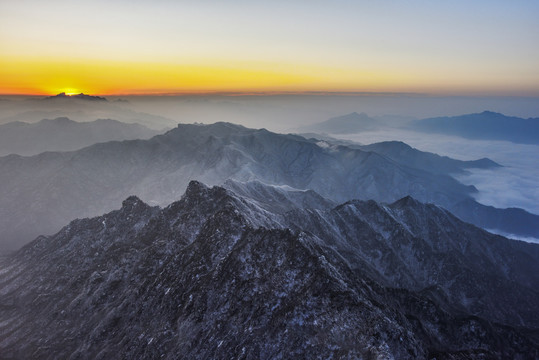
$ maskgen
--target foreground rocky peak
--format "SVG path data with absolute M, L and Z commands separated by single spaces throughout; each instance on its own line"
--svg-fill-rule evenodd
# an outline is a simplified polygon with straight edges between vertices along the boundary
M 312 358 L 321 357 L 425 359 L 480 358 L 535 358 L 539 356 L 538 332 L 539 247 L 497 237 L 460 221 L 443 209 L 408 198 L 386 205 L 370 201 L 352 201 L 338 206 L 300 207 L 319 195 L 255 183 L 229 183 L 229 188 L 211 187 L 191 180 L 183 197 L 165 208 L 150 207 L 135 196 L 127 198 L 120 209 L 96 218 L 76 220 L 51 237 L 40 237 L 0 265 L 0 353 L 7 358 L 110 358 L 120 353 L 127 358 Z M 270 201 L 281 197 L 285 206 L 273 206 Z M 242 191 L 242 195 L 232 192 L 232 186 Z

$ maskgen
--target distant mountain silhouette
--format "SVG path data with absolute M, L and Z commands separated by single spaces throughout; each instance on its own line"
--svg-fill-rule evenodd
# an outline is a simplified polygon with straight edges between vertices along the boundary
M 501 165 L 487 158 L 469 161 L 458 160 L 432 153 L 418 150 L 400 141 L 387 141 L 366 145 L 348 145 L 366 151 L 373 151 L 379 154 L 386 156 L 395 161 L 404 165 L 436 173 L 455 174 L 462 173 L 471 168 L 480 169 L 487 169 L 501 167 Z
M 449 135 L 455 135 L 471 139 L 502 140 L 526 144 L 539 144 L 539 118 L 530 118 L 526 119 L 508 116 L 499 113 L 488 111 L 483 111 L 485 112 L 451 117 L 438 117 L 419 120 L 412 124 L 412 128 L 416 130 L 432 133 L 439 133 Z
M 11 122 L 0 126 L 0 156 L 15 154 L 27 156 L 34 155 L 47 151 L 70 151 L 79 149 L 97 143 L 118 140 L 146 139 L 161 133 L 139 124 L 129 124 L 109 119 L 101 119 L 90 122 L 76 122 L 66 117 L 60 117 L 55 119 L 45 119 L 33 124 L 22 122 Z
M 108 101 L 106 98 L 98 96 L 87 95 L 87 94 L 82 93 L 75 95 L 68 95 L 64 92 L 63 92 L 54 96 L 46 97 L 45 100 L 64 99 L 77 99 L 93 101 Z

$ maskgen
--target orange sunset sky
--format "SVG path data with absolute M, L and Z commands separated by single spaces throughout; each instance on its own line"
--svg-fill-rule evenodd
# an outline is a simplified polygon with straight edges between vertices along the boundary
M 21 0 L 0 2 L 0 94 L 55 94 L 59 92 L 101 94 L 152 94 L 226 92 L 282 92 L 343 91 L 408 92 L 466 95 L 470 94 L 539 96 L 539 23 L 536 18 L 539 13 L 539 2 L 523 1 L 459 1 L 445 2 L 419 1 L 278 1 L 273 2 L 245 1 L 94 1 L 90 2 Z

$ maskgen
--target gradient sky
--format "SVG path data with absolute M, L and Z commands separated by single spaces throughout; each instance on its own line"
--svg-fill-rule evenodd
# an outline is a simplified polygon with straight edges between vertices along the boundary
M 0 0 L 0 94 L 54 94 L 62 91 L 101 94 L 125 94 L 241 91 L 337 91 L 414 92 L 438 94 L 511 95 L 539 96 L 539 1 L 316 1 L 239 1 L 166 1 L 82 1 Z

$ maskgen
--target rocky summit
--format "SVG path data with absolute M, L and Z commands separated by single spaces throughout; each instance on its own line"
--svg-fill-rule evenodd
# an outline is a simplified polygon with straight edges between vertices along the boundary
M 55 235 L 39 237 L 12 256 L 3 258 L 0 267 L 0 357 L 6 359 L 111 359 L 232 359 L 326 358 L 369 359 L 538 359 L 539 353 L 539 246 L 495 236 L 461 221 L 442 208 L 407 197 L 390 204 L 353 200 L 337 206 L 312 191 L 299 192 L 254 182 L 228 182 L 226 186 L 209 188 L 193 180 L 180 200 L 164 208 L 151 207 L 136 197 L 128 197 L 120 209 L 98 217 L 73 221 Z

